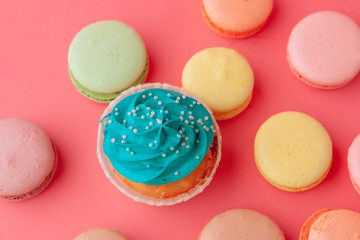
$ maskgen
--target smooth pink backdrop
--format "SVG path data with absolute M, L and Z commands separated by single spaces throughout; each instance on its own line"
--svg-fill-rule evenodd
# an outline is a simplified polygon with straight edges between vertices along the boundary
M 60 1 L 38 0 L 0 0 L 0 118 L 19 117 L 33 121 L 43 127 L 53 139 L 59 154 L 59 167 L 53 181 L 45 191 L 33 198 L 20 202 L 0 201 L 0 240 L 22 239 L 53 240 L 72 239 L 83 231 L 98 226 L 117 228 L 130 240 L 186 240 L 197 239 L 202 228 L 216 214 L 231 208 L 250 208 L 268 215 L 282 228 L 288 240 L 296 240 L 303 222 L 314 212 L 325 207 L 347 208 L 360 212 L 359 197 L 351 185 L 347 169 L 347 151 L 352 141 L 360 132 L 360 75 L 350 84 L 338 90 L 321 90 L 312 88 L 295 79 L 288 67 L 286 60 L 286 46 L 291 29 L 300 19 L 313 12 L 321 10 L 335 10 L 346 14 L 360 24 L 360 0 L 306 0 L 300 1 L 276 0 L 270 19 L 262 31 L 248 39 L 228 39 L 220 36 L 210 30 L 202 18 L 199 0 L 172 1 L 154 0 L 66 0 Z M 255 83 L 253 100 L 245 111 L 233 119 L 219 122 L 223 139 L 223 157 L 213 180 L 203 193 L 184 203 L 169 207 L 153 207 L 133 201 L 122 194 L 109 182 L 100 166 L 96 154 L 96 144 L 98 121 L 106 105 L 90 101 L 76 91 L 67 73 L 67 51 L 72 38 L 83 27 L 96 21 L 108 19 L 120 20 L 134 27 L 144 39 L 150 57 L 150 69 L 147 82 L 163 82 L 181 86 L 181 74 L 186 61 L 198 51 L 209 47 L 222 46 L 236 49 L 248 59 L 254 69 Z M 277 189 L 264 180 L 255 166 L 253 155 L 253 141 L 258 128 L 271 115 L 288 110 L 302 111 L 318 119 L 328 131 L 333 141 L 334 162 L 327 178 L 316 188 L 304 192 L 290 193 Z

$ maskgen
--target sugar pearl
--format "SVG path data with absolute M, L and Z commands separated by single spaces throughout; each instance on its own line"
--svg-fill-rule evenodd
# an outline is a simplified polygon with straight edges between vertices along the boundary
M 163 152 L 162 157 L 166 157 L 166 154 L 164 153 Z
M 111 141 L 113 143 L 115 143 L 116 139 L 115 141 L 115 138 L 112 138 Z
M 177 171 L 173 174 L 178 175 L 180 173 Z

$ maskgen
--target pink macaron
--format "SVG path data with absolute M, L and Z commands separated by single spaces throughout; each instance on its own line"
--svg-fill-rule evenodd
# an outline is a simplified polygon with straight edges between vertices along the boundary
M 310 14 L 299 22 L 293 29 L 288 40 L 287 51 L 287 58 L 290 68 L 296 77 L 313 87 L 327 89 L 339 88 L 349 83 L 360 72 L 360 29 L 356 22 L 349 17 L 341 13 L 330 11 L 321 11 Z
M 198 240 L 231 240 L 240 239 L 263 240 L 285 240 L 284 234 L 277 224 L 273 220 L 267 216 L 263 214 L 253 210 L 247 209 L 232 209 L 219 214 L 214 217 L 206 224 L 201 233 Z
M 46 188 L 53 177 L 57 166 L 57 155 L 53 144 L 46 132 L 40 127 L 34 123 L 23 119 L 9 118 L 0 121 L 0 198 L 7 200 L 22 200 L 36 195 Z
M 351 181 L 357 192 L 360 194 L 360 135 L 358 135 L 354 140 L 349 148 L 348 153 L 348 168 Z

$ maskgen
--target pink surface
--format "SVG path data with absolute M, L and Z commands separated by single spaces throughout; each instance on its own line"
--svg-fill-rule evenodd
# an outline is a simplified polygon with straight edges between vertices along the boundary
M 348 167 L 350 178 L 355 188 L 359 193 L 360 195 L 360 135 L 358 135 L 354 140 L 349 148 L 348 155 Z
M 20 202 L 0 201 L 0 239 L 10 240 L 15 239 L 72 239 L 80 233 L 94 227 L 116 227 L 129 239 L 175 239 L 197 239 L 203 226 L 215 215 L 231 208 L 248 208 L 256 210 L 272 218 L 284 232 L 287 239 L 296 240 L 303 222 L 317 210 L 329 207 L 345 208 L 360 212 L 359 195 L 352 186 L 347 169 L 347 151 L 352 141 L 360 132 L 360 94 L 360 78 L 359 74 L 349 85 L 339 89 L 327 91 L 312 88 L 294 78 L 286 62 L 286 47 L 288 38 L 293 26 L 305 16 L 313 12 L 323 10 L 335 10 L 346 14 L 360 24 L 360 2 L 356 0 L 339 0 L 299 1 L 277 0 L 267 24 L 258 34 L 246 39 L 228 39 L 220 36 L 208 28 L 201 14 L 200 1 L 178 1 L 142 0 L 132 1 L 98 0 L 90 1 L 2 0 L 0 4 L 0 27 L 2 34 L 0 41 L 0 119 L 11 117 L 21 117 L 37 123 L 47 131 L 57 147 L 59 155 L 58 171 L 50 185 L 36 197 Z M 123 21 L 135 28 L 143 38 L 148 50 L 150 62 L 148 82 L 164 82 L 180 86 L 182 69 L 191 56 L 204 48 L 220 46 L 234 48 L 247 58 L 254 70 L 255 84 L 253 99 L 245 111 L 233 119 L 219 122 L 223 139 L 223 155 L 218 170 L 209 186 L 198 196 L 184 203 L 169 207 L 153 207 L 135 202 L 118 191 L 105 176 L 96 156 L 97 129 L 100 117 L 107 105 L 90 101 L 77 92 L 70 79 L 67 70 L 67 52 L 71 40 L 82 27 L 92 22 L 107 19 L 114 19 Z M 301 111 L 319 120 L 328 131 L 333 141 L 334 151 L 334 162 L 328 176 L 320 185 L 308 191 L 296 193 L 285 192 L 270 185 L 260 174 L 256 168 L 253 155 L 253 142 L 257 130 L 264 121 L 273 114 L 286 110 Z

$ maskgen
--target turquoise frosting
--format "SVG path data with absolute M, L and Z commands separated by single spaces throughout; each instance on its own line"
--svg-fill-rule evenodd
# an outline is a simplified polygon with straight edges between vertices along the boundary
M 212 119 L 206 108 L 196 100 L 172 90 L 155 88 L 136 93 L 121 100 L 102 121 L 105 121 L 103 150 L 115 169 L 122 175 L 132 181 L 153 185 L 159 185 L 177 181 L 187 176 L 198 166 L 210 148 L 213 140 L 215 131 Z

